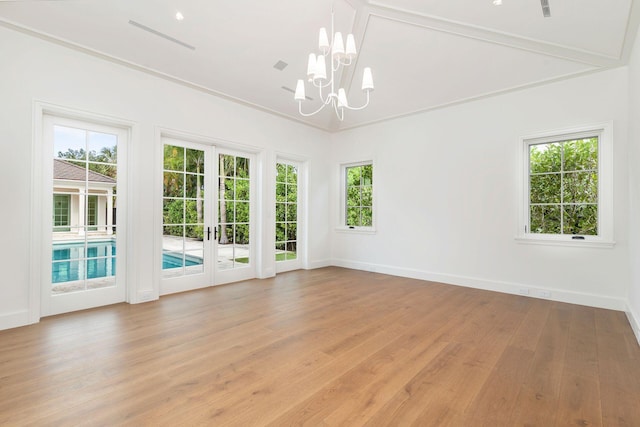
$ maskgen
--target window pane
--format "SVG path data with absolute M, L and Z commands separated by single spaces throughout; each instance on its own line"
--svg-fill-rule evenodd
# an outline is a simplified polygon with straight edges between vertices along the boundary
M 362 185 L 372 185 L 373 181 L 372 178 L 372 165 L 364 165 L 366 166 L 362 166 Z
M 185 174 L 185 197 L 190 198 L 199 198 L 204 197 L 203 191 L 204 187 L 204 175 L 200 174 Z
M 363 207 L 364 206 L 370 207 L 373 206 L 372 201 L 372 186 L 366 186 L 362 187 L 362 191 L 361 195 L 362 199 L 361 203 Z
M 62 126 L 54 126 L 54 157 L 64 159 L 86 159 L 86 131 L 82 129 L 71 128 Z
M 561 183 L 561 174 L 548 174 L 546 175 L 532 175 L 530 178 L 530 203 L 561 203 L 560 193 Z
M 186 165 L 185 169 L 187 172 L 198 173 L 204 173 L 204 151 L 195 149 L 186 149 Z
M 297 185 L 289 184 L 286 189 L 287 193 L 287 201 L 290 202 L 297 202 Z
M 361 167 L 348 167 L 347 169 L 346 167 L 347 175 L 347 186 L 350 187 L 356 185 L 360 185 L 361 183 Z
M 249 178 L 249 159 L 241 157 L 236 157 L 236 176 L 242 178 Z
M 277 223 L 276 226 L 276 242 L 282 242 L 286 241 L 286 225 L 283 223 Z
M 222 176 L 232 177 L 235 176 L 235 160 L 234 156 L 228 155 L 219 155 L 219 175 Z
M 249 225 L 247 224 L 238 224 L 235 228 L 235 243 L 239 245 L 248 245 L 250 242 L 249 229 Z
M 287 176 L 287 165 L 279 163 L 277 163 L 276 166 L 276 182 L 286 182 Z
M 89 160 L 105 163 L 115 164 L 117 161 L 117 135 L 96 132 L 88 131 L 88 144 Z
M 287 182 L 291 184 L 297 184 L 297 169 L 295 166 L 289 165 L 287 167 Z
M 276 203 L 276 221 L 279 222 L 284 222 L 286 219 L 286 209 L 285 204 L 281 203 Z
M 226 200 L 235 200 L 235 179 L 231 178 L 227 178 L 221 177 L 220 179 L 221 181 L 219 198 Z
M 163 222 L 166 224 L 184 224 L 184 200 L 180 199 L 163 199 Z
M 297 221 L 297 204 L 291 203 L 287 204 L 286 213 L 286 220 L 290 222 L 294 222 Z
M 237 179 L 235 183 L 235 199 L 238 200 L 248 201 L 250 194 L 250 184 L 249 180 L 243 179 Z
M 361 225 L 364 226 L 372 226 L 372 209 L 370 208 L 362 208 L 361 215 Z
M 164 169 L 168 170 L 179 171 L 184 171 L 184 148 L 182 147 L 170 145 L 164 145 Z
M 235 205 L 236 209 L 236 213 L 235 220 L 236 223 L 248 223 L 249 221 L 249 203 L 247 202 L 237 202 Z
M 597 203 L 598 199 L 598 187 L 597 172 L 575 172 L 564 174 L 563 187 L 563 193 L 564 203 Z
M 276 201 L 281 202 L 287 201 L 286 200 L 286 184 L 282 183 L 278 183 L 277 185 L 276 183 Z
M 561 224 L 560 205 L 550 206 L 546 206 L 534 205 L 530 207 L 530 233 L 547 234 L 558 234 L 562 232 Z
M 591 235 L 597 235 L 597 225 L 598 220 L 597 213 L 597 205 L 568 205 L 564 207 L 564 234 Z
M 597 136 L 592 138 L 573 140 L 564 142 L 564 171 L 585 170 L 596 170 L 598 166 L 598 140 Z
M 530 145 L 530 173 L 559 172 L 562 166 L 562 147 L 561 143 L 551 143 L 547 144 Z
M 348 188 L 347 195 L 347 206 L 352 207 L 360 206 L 361 204 L 361 198 L 360 187 L 358 186 L 356 187 L 352 187 Z
M 184 176 L 182 173 L 172 172 L 164 172 L 163 183 L 164 188 L 163 193 L 165 197 L 183 197 L 184 193 Z
M 360 208 L 348 208 L 347 210 L 347 214 L 346 223 L 348 226 L 359 226 L 360 224 Z
M 287 240 L 291 241 L 292 240 L 297 240 L 297 225 L 294 223 L 287 223 L 286 229 L 287 235 Z

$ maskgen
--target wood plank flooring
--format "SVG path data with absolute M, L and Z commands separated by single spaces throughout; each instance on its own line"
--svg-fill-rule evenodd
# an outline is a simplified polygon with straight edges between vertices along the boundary
M 640 349 L 623 313 L 345 269 L 327 268 L 286 273 L 269 280 L 255 280 L 163 297 L 159 301 L 138 305 L 117 305 L 43 319 L 39 324 L 0 332 L 0 425 L 154 425 L 278 426 L 301 425 L 355 426 L 640 426 Z

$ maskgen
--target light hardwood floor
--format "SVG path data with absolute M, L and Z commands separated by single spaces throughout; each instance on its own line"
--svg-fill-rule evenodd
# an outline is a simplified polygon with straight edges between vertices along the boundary
M 43 319 L 39 324 L 0 332 L 0 425 L 239 425 L 266 425 L 521 426 L 640 426 L 640 349 L 623 313 L 338 268 L 286 273 L 269 280 L 256 280 L 164 297 L 158 301 L 139 305 L 123 304 Z

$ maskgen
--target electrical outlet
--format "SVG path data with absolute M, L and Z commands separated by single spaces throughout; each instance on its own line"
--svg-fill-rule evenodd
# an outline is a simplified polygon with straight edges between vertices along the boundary
M 529 295 L 530 292 L 528 288 L 520 288 L 518 291 L 519 294 L 522 295 Z
M 541 290 L 537 292 L 540 297 L 546 298 L 550 298 L 551 296 L 551 292 L 546 290 Z

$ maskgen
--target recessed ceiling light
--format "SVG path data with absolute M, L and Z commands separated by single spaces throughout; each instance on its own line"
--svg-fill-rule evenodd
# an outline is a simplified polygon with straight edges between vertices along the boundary
M 493 0 L 493 5 L 497 6 L 502 5 L 502 0 Z
M 184 17 L 182 13 L 178 11 L 177 13 L 176 11 L 175 18 L 179 21 L 185 20 L 184 19 Z

